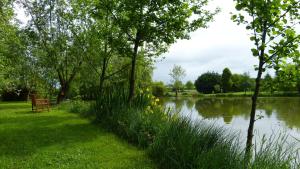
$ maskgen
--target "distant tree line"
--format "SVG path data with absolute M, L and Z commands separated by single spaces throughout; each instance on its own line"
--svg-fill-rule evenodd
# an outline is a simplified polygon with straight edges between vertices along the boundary
M 254 85 L 254 79 L 250 77 L 248 73 L 240 74 L 232 74 L 229 68 L 225 68 L 222 74 L 221 74 L 214 72 L 207 72 L 199 76 L 197 80 L 195 82 L 195 88 L 196 88 L 198 92 L 207 94 L 212 93 L 219 93 L 224 92 L 222 93 L 233 92 L 241 92 L 250 91 L 253 89 Z
M 181 67 L 175 65 L 171 71 L 170 75 L 172 78 L 172 82 L 170 85 L 166 85 L 162 82 L 152 82 L 152 91 L 155 96 L 164 96 L 168 93 L 168 89 L 176 93 L 186 90 L 191 90 L 196 89 L 200 93 L 208 94 L 215 93 L 245 92 L 250 92 L 254 90 L 255 86 L 255 78 L 250 77 L 249 73 L 237 74 L 236 73 L 232 74 L 231 70 L 229 68 L 225 68 L 221 74 L 214 72 L 209 71 L 200 75 L 194 83 L 192 81 L 188 81 L 184 84 L 181 78 L 185 76 L 185 70 Z M 300 74 L 298 70 L 298 67 L 293 64 L 288 64 L 284 67 L 282 67 L 276 71 L 274 78 L 268 72 L 261 81 L 262 85 L 261 90 L 263 92 L 268 92 L 272 94 L 276 91 L 285 92 L 294 92 L 298 91 L 300 94 Z
M 250 77 L 249 73 L 237 74 L 232 74 L 229 68 L 225 68 L 221 74 L 214 72 L 207 72 L 199 76 L 195 83 L 195 87 L 198 92 L 207 94 L 214 93 L 242 92 L 253 91 L 255 86 L 255 79 Z M 293 65 L 287 65 L 287 66 L 275 72 L 275 77 L 272 77 L 268 72 L 262 79 L 262 86 L 261 91 L 266 92 L 274 93 L 276 91 L 281 91 L 285 92 L 298 91 L 300 94 L 300 82 L 299 77 L 296 71 L 297 67 Z

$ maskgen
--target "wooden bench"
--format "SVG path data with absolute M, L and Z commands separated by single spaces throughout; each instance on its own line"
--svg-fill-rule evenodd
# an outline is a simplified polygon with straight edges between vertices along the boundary
M 47 109 L 49 112 L 50 108 L 50 103 L 48 99 L 37 99 L 36 95 L 31 95 L 32 107 L 32 111 L 38 112 L 40 111 L 44 111 L 42 110 Z

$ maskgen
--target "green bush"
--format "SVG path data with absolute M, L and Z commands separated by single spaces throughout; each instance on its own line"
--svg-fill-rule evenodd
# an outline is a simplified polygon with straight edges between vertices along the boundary
M 198 77 L 198 78 L 195 82 L 195 86 L 196 88 L 199 93 L 203 93 L 208 94 L 214 92 L 216 93 L 214 86 L 216 85 L 220 85 L 221 83 L 221 75 L 217 74 L 219 73 L 211 72 L 207 72 Z
M 79 100 L 74 100 L 76 101 L 72 101 L 70 108 L 70 111 L 73 113 L 81 114 L 85 112 L 86 112 L 86 113 L 90 111 L 90 104 L 87 102 Z
M 157 97 L 160 97 L 165 96 L 165 95 L 167 91 L 167 89 L 163 83 L 164 82 L 156 82 L 152 84 L 152 94 Z
M 93 102 L 89 102 L 78 99 L 79 100 L 73 100 L 65 101 L 58 105 L 58 108 L 61 109 L 66 110 L 72 113 L 79 114 L 81 116 L 86 117 L 90 119 L 94 119 L 95 117 L 95 113 L 92 108 L 91 106 Z

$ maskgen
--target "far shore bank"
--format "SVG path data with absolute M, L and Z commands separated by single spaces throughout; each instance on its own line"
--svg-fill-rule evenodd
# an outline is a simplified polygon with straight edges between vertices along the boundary
M 237 92 L 221 93 L 207 94 L 199 93 L 195 90 L 186 90 L 188 91 L 183 91 L 178 93 L 178 97 L 252 97 L 253 93 L 254 92 Z M 259 95 L 259 97 L 300 97 L 300 93 L 296 91 L 286 92 L 281 91 L 277 91 L 272 93 L 268 92 L 261 92 Z M 164 97 L 176 97 L 174 92 L 168 92 Z

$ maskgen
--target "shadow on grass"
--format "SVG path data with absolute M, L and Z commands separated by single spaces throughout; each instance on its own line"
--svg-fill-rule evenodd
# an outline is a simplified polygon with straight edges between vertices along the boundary
M 54 116 L 33 116 L 27 117 L 27 116 L 16 117 L 10 118 L 0 119 L 0 141 L 0 156 L 23 156 L 30 155 L 40 149 L 44 147 L 52 146 L 53 145 L 60 146 L 62 149 L 69 146 L 72 146 L 73 143 L 90 141 L 96 137 L 95 131 L 95 127 L 84 121 L 77 121 L 67 124 L 63 122 L 71 120 L 76 117 L 68 116 L 64 117 Z

